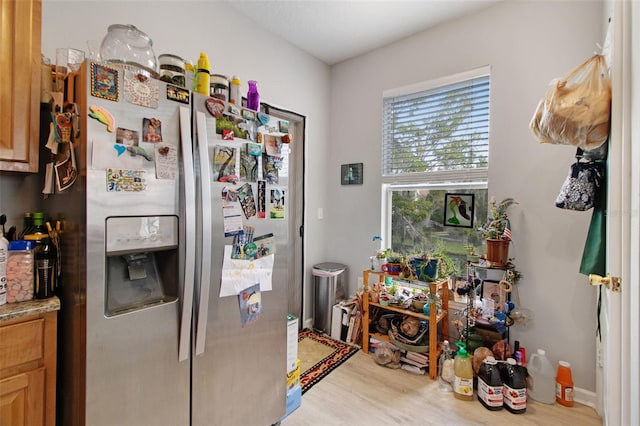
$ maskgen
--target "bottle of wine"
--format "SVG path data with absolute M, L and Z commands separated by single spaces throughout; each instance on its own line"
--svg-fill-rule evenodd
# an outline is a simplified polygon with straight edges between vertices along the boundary
M 55 248 L 48 236 L 36 240 L 34 257 L 35 265 L 35 292 L 35 299 L 46 299 L 54 296 L 55 290 L 57 257 Z

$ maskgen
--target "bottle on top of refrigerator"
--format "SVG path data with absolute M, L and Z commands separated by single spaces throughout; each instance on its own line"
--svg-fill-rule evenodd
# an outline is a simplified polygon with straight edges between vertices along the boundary
M 0 232 L 0 305 L 4 305 L 7 300 L 7 282 L 6 271 L 8 256 L 8 252 L 9 242 Z
M 525 413 L 526 409 L 527 392 L 526 385 L 526 374 L 524 368 L 516 364 L 516 361 L 512 358 L 508 358 L 502 366 L 501 376 L 503 383 L 503 406 L 509 411 L 515 414 Z
M 531 355 L 527 368 L 529 376 L 528 383 L 528 394 L 533 400 L 547 404 L 555 404 L 556 391 L 555 372 L 552 364 L 546 356 L 546 351 L 538 348 L 537 352 Z
M 488 355 L 482 363 L 478 372 L 478 383 L 477 385 L 478 399 L 486 409 L 494 411 L 501 410 L 503 407 L 503 384 L 500 371 L 498 365 L 498 363 L 494 357 Z
M 253 80 L 248 80 L 249 89 L 247 95 L 247 108 L 255 111 L 259 111 L 260 99 L 259 93 L 257 87 L 257 81 Z
M 194 68 L 193 64 L 189 61 L 185 63 L 185 88 L 191 91 L 195 92 L 197 88 L 195 85 L 195 80 L 196 82 Z
M 197 79 L 196 88 L 198 93 L 205 95 L 209 95 L 210 91 L 210 64 L 209 59 L 206 53 L 201 52 L 198 60 L 197 67 L 197 71 L 196 75 Z
M 230 81 L 229 90 L 229 102 L 237 106 L 241 106 L 241 97 L 240 93 L 241 87 L 241 82 L 235 74 Z
M 454 360 L 454 381 L 453 388 L 455 397 L 462 400 L 473 400 L 473 371 L 471 358 L 469 357 L 468 353 L 463 344 L 459 344 L 459 349 Z
M 452 383 L 453 383 L 455 374 L 454 373 L 454 361 L 448 340 L 444 340 L 438 368 L 439 370 L 439 375 L 438 379 L 439 383 L 439 390 L 445 392 L 449 392 L 453 391 Z
M 569 407 L 574 406 L 573 395 L 573 384 L 570 363 L 565 361 L 559 361 L 556 379 L 556 401 L 560 404 Z

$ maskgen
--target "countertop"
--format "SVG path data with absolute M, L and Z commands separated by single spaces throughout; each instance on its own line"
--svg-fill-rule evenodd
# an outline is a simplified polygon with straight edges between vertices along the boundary
M 33 315 L 59 310 L 60 308 L 60 301 L 58 297 L 55 296 L 47 299 L 24 301 L 26 302 L 8 303 L 0 306 L 0 322 L 24 316 Z

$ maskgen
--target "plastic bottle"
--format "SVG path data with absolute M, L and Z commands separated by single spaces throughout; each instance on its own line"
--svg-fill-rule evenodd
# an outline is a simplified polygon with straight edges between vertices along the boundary
M 538 348 L 537 353 L 532 354 L 529 361 L 527 369 L 529 374 L 528 387 L 528 393 L 531 398 L 536 401 L 547 404 L 555 404 L 556 389 L 555 372 L 552 364 L 546 356 L 546 351 Z
M 455 397 L 462 400 L 473 400 L 473 373 L 472 362 L 463 344 L 459 344 L 459 349 L 454 360 L 454 381 L 453 388 Z
M 9 242 L 0 232 L 0 305 L 4 305 L 7 300 L 7 282 L 6 271 L 8 256 L 8 250 Z
M 197 87 L 196 91 L 201 94 L 205 95 L 209 95 L 210 89 L 210 64 L 209 59 L 206 53 L 201 52 L 198 60 L 197 67 Z
M 478 372 L 478 386 L 477 384 L 478 399 L 486 409 L 493 411 L 502 410 L 504 401 L 503 394 L 503 384 L 497 361 L 491 356 L 487 356 L 481 365 Z
M 526 387 L 526 375 L 523 366 L 518 366 L 513 358 L 509 358 L 502 365 L 501 375 L 503 383 L 503 406 L 509 411 L 515 414 L 520 414 L 526 411 L 527 390 Z
M 556 379 L 556 402 L 567 407 L 571 407 L 574 405 L 573 396 L 573 384 L 570 363 L 565 361 L 559 361 Z
M 448 340 L 444 340 L 443 345 L 441 356 L 440 356 L 438 369 L 439 371 L 439 375 L 438 379 L 439 383 L 439 390 L 443 392 L 452 392 L 453 390 L 452 383 L 454 380 L 455 375 L 454 370 L 454 361 Z
M 189 62 L 185 62 L 185 88 L 191 91 L 196 91 L 196 88 L 195 83 L 196 79 L 193 77 L 195 76 L 193 63 Z
M 229 102 L 237 106 L 241 106 L 241 97 L 240 93 L 241 87 L 241 82 L 235 74 L 230 81 L 229 98 Z
M 255 111 L 259 111 L 260 107 L 260 98 L 259 93 L 257 87 L 257 82 L 254 80 L 248 80 L 249 89 L 247 95 L 247 108 Z

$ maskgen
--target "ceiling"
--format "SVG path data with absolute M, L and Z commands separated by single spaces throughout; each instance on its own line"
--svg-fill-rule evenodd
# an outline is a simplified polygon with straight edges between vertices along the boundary
M 265 29 L 277 35 L 329 65 L 360 55 L 404 38 L 446 21 L 483 9 L 501 0 L 306 0 L 223 0 L 240 13 L 246 16 Z

